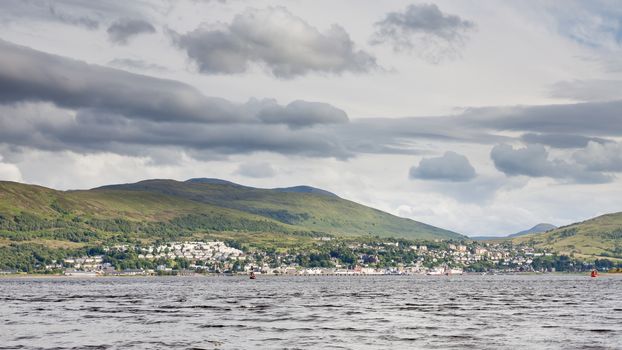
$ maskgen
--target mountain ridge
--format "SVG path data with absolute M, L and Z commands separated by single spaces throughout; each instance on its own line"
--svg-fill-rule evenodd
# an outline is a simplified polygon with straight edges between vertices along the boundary
M 271 189 L 262 189 L 240 185 L 226 180 L 201 178 L 182 181 L 162 179 L 153 179 L 124 184 L 108 185 L 86 190 L 60 191 L 43 187 L 16 183 L 0 182 L 0 211 L 6 227 L 18 225 L 14 220 L 26 220 L 19 215 L 34 216 L 29 220 L 39 223 L 34 227 L 44 227 L 45 235 L 53 236 L 62 229 L 53 225 L 53 221 L 62 226 L 109 236 L 108 232 L 98 226 L 105 226 L 120 230 L 119 225 L 125 225 L 125 234 L 132 235 L 136 232 L 144 236 L 146 232 L 175 232 L 214 231 L 249 232 L 253 231 L 345 236 L 374 236 L 417 239 L 462 239 L 466 237 L 456 233 L 412 220 L 400 217 L 341 198 L 330 192 L 308 186 L 299 186 Z
M 196 184 L 212 184 L 227 185 L 231 186 L 261 190 L 272 190 L 282 192 L 305 193 L 321 194 L 340 198 L 339 196 L 331 192 L 315 187 L 307 185 L 299 185 L 288 187 L 265 188 L 261 188 L 239 184 L 231 181 L 215 178 L 191 178 L 182 182 Z M 93 188 L 91 189 L 96 189 L 113 188 L 119 186 L 136 185 L 144 182 L 161 181 L 177 181 L 170 179 L 150 179 L 148 180 L 143 180 L 135 183 L 117 184 L 106 185 Z

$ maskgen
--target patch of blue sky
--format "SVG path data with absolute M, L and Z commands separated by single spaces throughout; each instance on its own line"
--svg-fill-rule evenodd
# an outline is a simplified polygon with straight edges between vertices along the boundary
M 583 1 L 574 3 L 575 6 L 569 6 L 565 8 L 558 7 L 554 10 L 554 16 L 557 17 L 558 29 L 560 34 L 582 45 L 597 49 L 602 48 L 618 48 L 622 43 L 622 9 L 619 2 L 599 1 Z

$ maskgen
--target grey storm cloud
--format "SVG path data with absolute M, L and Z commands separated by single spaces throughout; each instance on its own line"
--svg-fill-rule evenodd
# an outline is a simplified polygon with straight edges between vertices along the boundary
M 339 113 L 337 109 L 328 105 L 299 101 L 284 107 L 280 106 L 273 100 L 252 101 L 246 104 L 235 104 L 223 99 L 205 96 L 196 89 L 186 84 L 171 80 L 161 79 L 131 73 L 116 69 L 94 65 L 58 56 L 48 54 L 0 40 L 0 103 L 9 103 L 31 101 L 51 102 L 60 107 L 75 109 L 87 109 L 100 111 L 104 115 L 121 115 L 126 117 L 163 121 L 215 123 L 262 123 L 264 119 L 272 123 L 289 123 L 294 126 L 298 127 L 316 124 L 347 121 L 347 117 Z M 277 115 L 272 118 L 270 110 Z M 288 111 L 295 114 L 287 115 Z
M 354 156 L 331 131 L 318 128 L 292 129 L 284 125 L 242 124 L 214 124 L 187 122 L 159 121 L 126 118 L 122 116 L 89 110 L 80 110 L 76 114 L 49 104 L 29 103 L 15 106 L 0 106 L 0 139 L 2 143 L 45 150 L 58 151 L 68 150 L 80 153 L 109 152 L 132 155 L 142 152 L 142 146 L 171 148 L 176 147 L 197 151 L 209 151 L 212 158 L 214 153 L 224 155 L 250 153 L 261 151 L 315 157 L 334 157 L 340 160 Z
M 121 18 L 110 25 L 107 30 L 108 36 L 110 41 L 117 44 L 126 44 L 130 38 L 140 34 L 144 34 L 155 33 L 155 27 L 150 23 L 142 19 L 137 19 Z
M 536 171 L 526 165 L 511 163 L 522 153 L 496 147 L 497 167 L 508 174 L 552 177 L 580 182 L 601 182 L 610 178 L 602 173 L 618 171 L 605 160 L 590 164 L 586 159 L 598 155 L 615 163 L 615 149 L 597 146 L 613 143 L 605 138 L 622 136 L 622 101 L 593 102 L 568 105 L 473 108 L 457 115 L 432 117 L 349 119 L 344 111 L 329 104 L 297 100 L 285 105 L 269 99 L 252 99 L 242 104 L 207 96 L 190 85 L 176 81 L 151 77 L 49 54 L 0 40 L 0 141 L 6 146 L 28 147 L 49 150 L 69 150 L 77 152 L 108 152 L 144 155 L 150 148 L 182 149 L 190 154 L 212 158 L 220 156 L 261 151 L 317 157 L 331 157 L 345 159 L 364 153 L 391 154 L 429 154 L 428 140 L 456 143 L 499 144 L 517 142 L 517 136 L 508 136 L 507 131 L 522 134 L 518 138 L 527 143 L 537 143 L 559 148 L 576 148 L 589 150 L 589 154 L 576 153 L 571 162 L 538 158 L 544 170 Z M 547 152 L 542 147 L 536 156 Z
M 524 148 L 514 149 L 511 145 L 502 144 L 494 147 L 491 152 L 491 157 L 497 169 L 508 175 L 525 175 L 535 177 L 547 176 L 550 172 L 551 163 L 548 159 L 548 153 L 544 147 L 540 145 L 531 145 Z
M 456 57 L 467 39 L 469 32 L 475 29 L 475 24 L 471 21 L 463 19 L 457 15 L 445 14 L 434 4 L 411 4 L 400 12 L 390 12 L 381 20 L 375 23 L 376 31 L 370 42 L 376 44 L 389 43 L 397 51 L 413 51 L 431 63 L 438 63 L 444 59 Z
M 235 173 L 246 177 L 255 178 L 266 178 L 273 177 L 276 173 L 272 166 L 269 163 L 263 162 L 259 163 L 247 163 L 241 164 L 238 168 Z
M 108 151 L 130 154 L 134 146 L 173 147 L 184 147 L 194 150 L 207 150 L 222 154 L 249 153 L 260 151 L 321 157 L 349 158 L 353 155 L 342 143 L 334 131 L 325 127 L 331 123 L 348 123 L 346 113 L 327 104 L 302 101 L 295 101 L 282 107 L 273 100 L 251 100 L 244 104 L 238 104 L 222 99 L 205 96 L 193 87 L 176 81 L 155 78 L 90 64 L 41 52 L 0 40 L 0 139 L 2 143 L 48 150 L 70 150 L 78 152 L 99 152 Z
M 232 104 L 222 99 L 205 97 L 199 91 L 188 85 L 171 80 L 159 79 L 130 73 L 120 70 L 99 66 L 45 53 L 0 40 L 0 103 L 6 103 L 28 101 L 49 101 L 61 107 L 77 109 L 86 108 L 121 114 L 132 117 L 159 120 L 176 119 L 180 121 L 198 121 L 231 122 L 240 120 L 238 112 Z
M 425 158 L 421 160 L 418 166 L 411 167 L 409 174 L 411 178 L 430 180 L 435 180 L 457 182 L 461 182 L 468 181 L 476 177 L 476 172 L 466 156 L 450 151 L 448 151 L 442 156 L 434 158 Z
M 184 34 L 170 32 L 174 43 L 186 52 L 189 58 L 196 63 L 200 72 L 207 74 L 232 74 L 246 72 L 251 63 L 262 65 L 274 75 L 281 78 L 291 78 L 312 72 L 338 74 L 345 72 L 365 72 L 376 68 L 377 64 L 374 57 L 362 50 L 358 50 L 346 31 L 335 23 L 329 30 L 322 32 L 282 7 L 272 7 L 262 10 L 250 9 L 235 16 L 231 23 L 217 27 L 201 27 Z
M 612 181 L 612 176 L 596 171 L 591 171 L 585 168 L 582 164 L 572 163 L 559 159 L 549 159 L 549 154 L 545 147 L 541 145 L 528 145 L 524 148 L 515 149 L 511 146 L 506 144 L 501 144 L 492 148 L 490 156 L 496 168 L 502 172 L 509 176 L 514 176 L 523 175 L 533 177 L 547 177 L 579 183 L 606 183 Z

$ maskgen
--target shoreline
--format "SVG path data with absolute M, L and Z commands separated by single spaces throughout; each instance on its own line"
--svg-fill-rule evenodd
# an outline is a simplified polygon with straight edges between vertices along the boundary
M 501 273 L 493 274 L 469 273 L 449 275 L 403 274 L 367 274 L 337 275 L 333 274 L 321 275 L 287 275 L 269 274 L 257 275 L 259 279 L 264 278 L 303 277 L 394 277 L 414 277 L 437 278 L 467 277 L 476 276 L 486 277 L 495 276 L 545 276 L 549 275 L 554 276 L 583 276 L 591 278 L 588 272 L 549 272 L 545 273 L 529 272 L 518 272 L 514 273 Z M 248 278 L 249 274 L 237 274 L 233 275 L 217 274 L 172 275 L 122 275 L 118 276 L 112 275 L 80 276 L 70 276 L 62 274 L 32 274 L 21 273 L 15 274 L 0 275 L 0 280 L 5 279 L 19 279 L 23 278 L 44 279 L 90 279 L 95 279 L 110 278 L 114 279 L 119 278 L 165 278 L 169 277 L 182 278 L 218 278 L 239 277 Z M 621 272 L 612 273 L 606 272 L 601 272 L 598 277 L 607 277 L 622 276 Z

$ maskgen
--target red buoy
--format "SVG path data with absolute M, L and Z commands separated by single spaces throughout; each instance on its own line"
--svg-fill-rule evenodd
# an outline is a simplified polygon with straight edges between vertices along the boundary
M 591 272 L 591 277 L 594 278 L 598 276 L 598 273 L 596 269 L 593 269 Z

